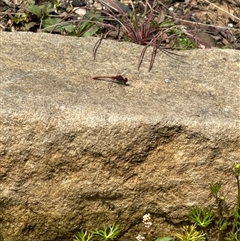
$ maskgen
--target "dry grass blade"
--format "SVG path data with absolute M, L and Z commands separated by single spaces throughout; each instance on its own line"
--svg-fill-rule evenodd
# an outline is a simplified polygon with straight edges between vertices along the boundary
M 94 60 L 96 60 L 96 54 L 99 47 L 104 37 L 101 37 L 96 43 L 94 46 L 93 51 Z
M 150 72 L 153 66 L 155 58 L 157 53 L 157 48 L 158 50 L 157 46 L 153 46 L 153 50 L 152 50 L 150 63 L 148 71 Z M 139 58 L 138 65 L 138 70 L 139 70 L 143 60 L 145 54 L 147 49 L 152 45 L 147 45 L 149 46 L 145 46 L 142 51 Z
M 222 11 L 232 17 L 238 20 L 239 21 L 240 21 L 240 17 L 239 19 L 237 16 L 235 16 L 229 12 L 220 7 L 219 7 L 213 3 L 207 0 L 203 0 L 206 2 L 210 4 L 216 8 Z
M 139 70 L 141 65 L 146 51 L 149 46 L 145 46 L 141 52 L 138 63 L 138 70 Z
M 152 47 L 154 48 L 153 49 L 150 62 L 149 70 L 148 71 L 150 72 L 153 66 L 155 58 L 157 53 L 157 49 L 158 49 L 156 45 Z

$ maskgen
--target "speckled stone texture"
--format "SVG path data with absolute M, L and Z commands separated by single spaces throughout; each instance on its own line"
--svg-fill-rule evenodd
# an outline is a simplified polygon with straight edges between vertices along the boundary
M 158 52 L 152 72 L 148 72 L 151 50 L 147 51 L 141 69 L 137 72 L 137 63 L 142 47 L 131 43 L 120 43 L 113 41 L 103 41 L 97 54 L 97 59 L 93 62 L 93 48 L 97 38 L 78 38 L 44 34 L 1 32 L 0 37 L 0 108 L 0 241 L 56 241 L 71 240 L 76 232 L 82 229 L 95 229 L 105 224 L 120 223 L 122 232 L 118 241 L 133 241 L 142 227 L 142 215 L 149 211 L 153 217 L 155 235 L 162 235 L 178 230 L 177 224 L 187 219 L 188 209 L 194 205 L 205 206 L 212 204 L 214 200 L 209 198 L 209 191 L 208 187 L 211 182 L 222 181 L 224 194 L 228 197 L 227 201 L 231 208 L 236 200 L 236 187 L 232 169 L 234 163 L 239 161 L 240 140 L 239 125 L 239 51 L 213 49 L 178 52 L 181 56 L 168 55 Z M 129 79 L 129 86 L 123 86 L 105 81 L 92 80 L 92 76 L 121 74 Z

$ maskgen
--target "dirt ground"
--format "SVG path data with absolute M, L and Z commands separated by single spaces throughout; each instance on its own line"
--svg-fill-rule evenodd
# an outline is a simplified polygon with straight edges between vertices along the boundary
M 198 41 L 197 48 L 209 48 L 213 47 L 226 48 L 240 49 L 240 0 L 162 0 L 164 1 L 157 0 L 160 11 L 164 12 L 162 21 L 168 19 L 173 20 L 175 24 L 189 33 L 195 41 Z M 28 22 L 32 21 L 32 17 L 27 10 L 28 0 L 0 0 L 0 31 L 41 31 L 41 25 L 30 28 L 26 28 Z M 80 8 L 83 10 L 90 7 L 95 7 L 99 6 L 92 0 L 44 0 L 35 0 L 35 5 L 41 5 L 47 2 L 55 3 L 56 9 L 57 9 L 53 14 L 62 18 L 68 15 L 68 20 L 70 21 L 80 17 L 74 10 L 69 15 L 69 11 L 74 8 L 75 9 Z M 134 2 L 134 4 L 139 12 L 143 11 L 143 8 L 139 7 L 141 2 L 146 3 L 145 0 L 138 0 Z M 128 6 L 130 10 L 131 8 L 130 0 L 121 0 L 121 2 Z M 149 0 L 150 6 L 154 0 Z M 110 2 L 115 0 L 104 0 Z M 98 36 L 96 33 L 91 36 Z M 22 16 L 25 20 L 21 19 Z

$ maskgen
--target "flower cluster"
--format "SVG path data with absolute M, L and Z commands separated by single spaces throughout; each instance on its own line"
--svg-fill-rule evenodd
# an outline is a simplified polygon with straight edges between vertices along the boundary
M 146 238 L 144 237 L 139 234 L 136 238 L 138 241 L 142 241 Z
M 149 213 L 147 215 L 146 213 L 143 217 L 143 221 L 145 228 L 149 229 L 152 225 L 151 217 Z
M 151 217 L 149 213 L 147 215 L 146 213 L 143 217 L 143 223 L 146 229 L 147 233 L 147 236 L 150 232 L 150 230 L 149 230 L 152 225 Z M 145 237 L 140 235 L 140 234 L 135 238 L 139 241 L 144 241 L 145 239 Z

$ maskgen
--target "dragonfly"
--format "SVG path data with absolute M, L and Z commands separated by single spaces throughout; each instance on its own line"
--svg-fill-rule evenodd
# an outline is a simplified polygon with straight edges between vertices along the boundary
M 93 77 L 93 79 L 98 80 L 104 80 L 109 79 L 113 82 L 118 84 L 128 86 L 127 81 L 128 83 L 128 79 L 123 77 L 122 75 L 117 75 L 115 76 L 97 76 Z

